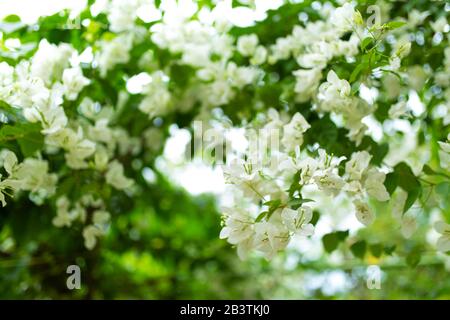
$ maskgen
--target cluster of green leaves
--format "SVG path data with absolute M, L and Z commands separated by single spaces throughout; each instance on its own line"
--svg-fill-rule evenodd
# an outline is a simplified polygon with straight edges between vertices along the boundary
M 354 257 L 358 258 L 363 259 L 368 251 L 376 258 L 380 258 L 383 253 L 387 255 L 391 255 L 394 251 L 396 246 L 394 245 L 384 245 L 380 243 L 373 243 L 369 244 L 364 240 L 359 240 L 348 246 L 348 247 Z M 341 243 L 345 243 L 345 242 L 349 235 L 349 230 L 343 231 L 335 231 L 327 234 L 322 237 L 322 242 L 324 248 L 327 253 L 331 253 L 337 249 Z

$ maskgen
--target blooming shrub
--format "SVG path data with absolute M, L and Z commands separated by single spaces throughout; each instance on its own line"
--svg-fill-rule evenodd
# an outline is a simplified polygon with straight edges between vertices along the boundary
M 93 2 L 75 18 L 79 25 L 68 25 L 68 13 L 41 18 L 36 25 L 26 25 L 15 16 L 8 16 L 1 25 L 0 80 L 0 201 L 4 211 L 12 202 L 32 202 L 37 206 L 48 206 L 56 228 L 77 228 L 87 249 L 93 250 L 120 214 L 121 202 L 133 207 L 135 199 L 143 197 L 143 168 L 158 171 L 156 163 L 173 124 L 191 131 L 193 144 L 198 137 L 204 142 L 201 149 L 193 148 L 194 157 L 200 157 L 208 164 L 221 166 L 233 200 L 222 209 L 223 223 L 220 236 L 234 246 L 242 259 L 255 252 L 271 259 L 293 242 L 313 235 L 318 220 L 336 215 L 368 229 L 364 234 L 337 229 L 320 236 L 325 250 L 332 253 L 342 241 L 344 249 L 361 258 L 369 248 L 375 256 L 398 254 L 412 266 L 419 262 L 416 257 L 428 247 L 433 253 L 450 251 L 450 139 L 450 61 L 449 6 L 440 1 L 429 7 L 419 2 L 354 1 L 346 3 L 310 1 L 283 4 L 264 13 L 264 17 L 245 27 L 232 20 L 233 10 L 241 9 L 248 15 L 258 12 L 253 2 L 232 6 L 231 2 L 187 1 L 116 0 Z M 391 222 L 382 226 L 391 239 L 370 232 L 379 215 L 392 215 Z M 419 228 L 438 231 L 440 237 L 430 245 L 423 233 L 414 241 L 410 240 Z M 239 149 L 227 135 L 230 129 L 239 130 L 245 137 L 245 149 Z M 322 210 L 321 205 L 331 199 L 335 212 Z M 204 127 L 199 137 L 195 133 L 194 124 Z M 346 211 L 343 218 L 339 207 Z

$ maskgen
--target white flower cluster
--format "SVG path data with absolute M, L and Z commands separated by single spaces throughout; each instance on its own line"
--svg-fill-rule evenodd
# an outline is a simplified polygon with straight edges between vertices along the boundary
M 98 105 L 87 97 L 80 103 L 78 118 L 71 119 L 67 116 L 63 106 L 64 101 L 75 101 L 79 94 L 90 82 L 83 74 L 81 66 L 75 61 L 79 61 L 78 53 L 68 44 L 53 45 L 43 39 L 31 61 L 23 61 L 13 67 L 4 62 L 0 63 L 1 83 L 0 98 L 15 108 L 21 111 L 26 121 L 33 123 L 40 123 L 45 140 L 44 153 L 54 154 L 64 150 L 66 165 L 73 170 L 92 168 L 104 174 L 105 182 L 120 190 L 131 188 L 133 181 L 125 177 L 122 164 L 116 160 L 112 160 L 116 152 L 123 155 L 129 153 L 136 154 L 142 148 L 139 138 L 131 138 L 125 130 L 118 127 L 110 128 L 108 124 L 112 114 L 107 107 L 96 111 Z M 55 193 L 57 175 L 48 173 L 48 161 L 28 157 L 19 164 L 15 154 L 8 150 L 2 150 L 4 168 L 9 176 L 0 182 L 0 200 L 3 206 L 7 205 L 4 193 L 11 195 L 21 190 L 30 192 L 30 198 L 38 204 Z M 70 213 L 59 210 L 54 225 L 61 227 L 70 225 L 69 221 L 74 219 L 76 210 Z M 84 233 L 87 247 L 92 248 L 95 243 L 94 237 L 103 234 L 88 226 Z
M 303 135 L 310 126 L 299 112 L 289 122 L 283 121 L 281 116 L 272 108 L 262 129 L 261 139 L 267 142 L 280 138 L 281 144 L 278 149 L 272 144 L 268 156 L 265 149 L 253 152 L 251 147 L 261 142 L 250 138 L 248 154 L 243 158 L 235 159 L 223 167 L 224 174 L 228 183 L 232 184 L 238 202 L 233 206 L 224 210 L 224 226 L 221 233 L 221 238 L 227 238 L 230 243 L 237 246 L 239 256 L 243 258 L 252 250 L 260 251 L 269 259 L 286 247 L 293 235 L 312 235 L 314 229 L 310 222 L 312 218 L 312 207 L 304 204 L 311 200 L 304 200 L 300 191 L 306 186 L 313 187 L 328 195 L 335 197 L 344 191 L 354 202 L 356 218 L 364 225 L 370 225 L 376 217 L 366 202 L 369 196 L 381 201 L 387 201 L 390 197 L 384 185 L 385 174 L 369 163 L 372 157 L 367 151 L 355 152 L 345 164 L 345 174 L 339 174 L 339 168 L 346 157 L 337 158 L 329 155 L 322 149 L 317 150 L 318 157 L 312 157 L 299 147 L 303 144 Z
M 154 0 L 104 0 L 96 3 L 102 13 L 106 14 L 108 31 L 94 31 L 86 49 L 81 54 L 67 43 L 53 44 L 41 39 L 33 56 L 12 66 L 5 62 L 0 62 L 0 99 L 18 111 L 26 123 L 38 123 L 42 128 L 44 147 L 20 162 L 12 151 L 2 150 L 0 159 L 7 177 L 0 177 L 0 201 L 5 207 L 7 198 L 20 191 L 30 192 L 30 198 L 38 203 L 54 195 L 58 179 L 68 172 L 77 174 L 84 170 L 93 170 L 100 181 L 119 190 L 133 191 L 133 180 L 126 177 L 123 158 L 137 159 L 143 148 L 153 151 L 162 149 L 163 135 L 158 127 L 143 128 L 139 136 L 133 136 L 118 124 L 118 119 L 130 110 L 157 122 L 175 111 L 185 112 L 199 106 L 197 117 L 206 122 L 214 118 L 211 110 L 229 104 L 244 91 L 254 92 L 248 103 L 250 112 L 269 108 L 257 90 L 268 84 L 274 66 L 292 60 L 295 66 L 287 72 L 296 85 L 286 87 L 292 103 L 310 107 L 303 114 L 312 114 L 319 119 L 328 112 L 336 126 L 347 128 L 349 139 L 359 146 L 368 129 L 366 120 L 372 120 L 377 105 L 355 94 L 353 78 L 332 63 L 338 59 L 350 64 L 362 59 L 367 52 L 362 46 L 368 37 L 374 48 L 381 43 L 385 25 L 376 24 L 373 28 L 365 28 L 360 13 L 348 2 L 337 8 L 324 4 L 320 19 L 303 20 L 286 36 L 275 39 L 269 45 L 255 33 L 232 36 L 232 24 L 223 13 L 228 1 L 209 8 L 193 1 L 162 1 L 157 9 Z M 385 173 L 370 164 L 372 157 L 367 151 L 353 152 L 349 159 L 328 154 L 313 140 L 303 147 L 305 135 L 312 126 L 299 111 L 291 116 L 285 110 L 297 110 L 286 104 L 280 113 L 272 109 L 249 125 L 244 118 L 244 128 L 248 134 L 248 149 L 245 155 L 234 153 L 223 169 L 228 182 L 234 185 L 235 205 L 224 210 L 224 227 L 220 236 L 237 246 L 240 257 L 245 257 L 253 248 L 270 258 L 286 247 L 293 235 L 308 236 L 313 234 L 313 204 L 302 196 L 302 188 L 312 188 L 333 197 L 343 192 L 352 200 L 358 221 L 365 225 L 371 224 L 375 217 L 368 203 L 368 198 L 386 202 L 390 197 L 384 186 Z M 412 48 L 408 31 L 424 23 L 427 14 L 412 10 L 405 26 L 387 40 L 392 52 L 384 52 L 384 69 L 367 67 L 368 74 L 360 81 L 366 86 L 382 90 L 383 98 L 394 100 L 387 113 L 392 122 L 407 115 L 412 107 L 401 89 L 420 91 L 433 73 L 436 95 L 442 91 L 444 101 L 435 107 L 435 118 L 443 118 L 444 126 L 450 124 L 450 48 L 445 48 L 443 65 L 430 72 L 431 66 L 411 66 L 406 70 L 400 65 Z M 77 199 L 57 195 L 53 201 L 57 214 L 52 223 L 58 227 L 70 227 L 74 222 L 86 224 L 83 233 L 86 247 L 93 249 L 99 236 L 105 233 L 109 218 L 106 201 L 97 195 L 86 195 Z M 142 69 L 131 75 L 126 67 L 120 74 L 130 94 L 139 94 L 137 102 L 126 91 L 117 92 L 117 102 L 111 103 L 109 97 L 98 103 L 88 92 L 101 82 L 100 86 L 124 64 L 129 63 Z M 402 215 L 407 193 L 396 192 L 393 211 L 405 237 L 410 237 L 416 228 L 415 221 L 410 215 Z M 441 168 L 449 169 L 450 142 L 440 142 Z M 437 38 L 448 31 L 448 23 L 442 18 L 430 24 Z M 127 84 L 137 79 L 147 79 L 138 92 L 131 92 Z M 150 44 L 136 62 L 134 47 Z M 105 28 L 104 24 L 86 20 L 88 30 Z M 63 168 L 55 168 L 49 160 L 53 157 L 63 159 Z M 184 76 L 182 89 L 171 77 Z M 448 230 L 441 225 L 437 230 L 446 236 Z M 260 129 L 261 135 L 253 136 L 255 128 Z M 150 28 L 144 27 L 144 22 L 152 21 Z M 274 80 L 281 75 L 274 71 Z
M 6 205 L 5 194 L 12 196 L 21 190 L 30 192 L 30 199 L 37 204 L 41 204 L 46 198 L 50 197 L 54 194 L 57 181 L 57 175 L 48 172 L 48 161 L 31 158 L 26 158 L 23 162 L 19 163 L 17 157 L 11 150 L 3 149 L 0 154 L 0 162 L 3 163 L 3 167 L 9 176 L 1 181 L 1 174 L 0 177 L 0 203 L 4 206 Z
M 237 66 L 231 59 L 236 50 L 243 55 L 251 58 L 252 64 L 257 65 L 261 64 L 265 61 L 266 51 L 264 47 L 258 45 L 258 39 L 255 34 L 238 38 L 237 46 L 233 45 L 234 39 L 227 32 L 231 26 L 229 22 L 223 19 L 219 13 L 220 8 L 216 7 L 213 11 L 208 11 L 202 8 L 202 20 L 190 20 L 197 11 L 178 11 L 173 8 L 163 12 L 163 21 L 151 27 L 151 38 L 153 42 L 163 49 L 169 50 L 172 54 L 181 54 L 180 63 L 196 69 L 197 79 L 201 81 L 195 91 L 204 107 L 211 107 L 220 106 L 229 102 L 235 95 L 235 90 L 255 82 L 261 72 L 254 66 Z
M 320 84 L 319 91 L 317 98 L 319 103 L 317 108 L 321 111 L 332 112 L 342 115 L 345 121 L 345 127 L 349 129 L 348 137 L 359 145 L 365 133 L 367 126 L 362 121 L 362 119 L 373 112 L 368 103 L 364 100 L 351 94 L 351 85 L 345 80 L 338 78 L 334 71 L 330 71 L 327 76 L 327 82 Z
M 171 95 L 167 87 L 168 78 L 165 74 L 159 71 L 152 74 L 150 83 L 146 85 L 143 89 L 143 93 L 145 96 L 141 102 L 139 108 L 143 113 L 148 114 L 150 118 L 166 115 L 170 111 Z
M 348 59 L 353 58 L 358 52 L 359 39 L 357 31 L 362 28 L 359 25 L 358 14 L 350 4 L 345 4 L 344 6 L 336 9 L 330 13 L 327 19 L 306 23 L 305 27 L 299 26 L 295 26 L 291 35 L 284 38 L 277 39 L 276 44 L 272 46 L 269 55 L 269 63 L 274 63 L 278 61 L 294 57 L 301 68 L 293 73 L 296 79 L 295 91 L 299 102 L 307 101 L 315 97 L 318 88 L 322 77 L 322 72 L 330 61 L 335 57 L 344 56 Z M 355 30 L 348 40 L 341 40 L 342 35 L 351 30 Z
M 70 227 L 74 221 L 78 220 L 85 224 L 88 216 L 88 210 L 92 212 L 91 217 L 92 220 L 90 225 L 83 228 L 83 235 L 86 248 L 90 249 L 94 249 L 98 237 L 104 235 L 107 229 L 111 215 L 104 209 L 104 202 L 100 199 L 94 199 L 94 196 L 90 194 L 86 194 L 78 201 L 72 205 L 68 198 L 65 196 L 59 198 L 56 202 L 56 209 L 57 215 L 53 220 L 53 224 L 57 227 Z
M 104 40 L 99 43 L 100 49 L 99 53 L 97 55 L 96 59 L 98 62 L 100 73 L 102 77 L 106 77 L 108 72 L 113 69 L 116 65 L 121 64 L 127 63 L 130 59 L 130 55 L 129 53 L 132 47 L 134 38 L 132 33 L 124 33 L 114 37 L 113 39 Z

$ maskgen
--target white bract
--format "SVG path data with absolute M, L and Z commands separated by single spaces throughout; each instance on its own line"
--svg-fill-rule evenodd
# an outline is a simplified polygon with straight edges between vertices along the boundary
M 450 225 L 442 221 L 437 221 L 439 222 L 436 222 L 434 228 L 435 226 L 436 231 L 441 234 L 441 235 L 438 240 L 437 245 L 437 250 L 445 252 L 450 251 Z

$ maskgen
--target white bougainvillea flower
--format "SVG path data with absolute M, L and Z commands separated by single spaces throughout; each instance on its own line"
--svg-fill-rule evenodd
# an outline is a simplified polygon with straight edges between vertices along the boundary
M 57 211 L 57 215 L 53 218 L 52 222 L 54 226 L 59 227 L 65 227 L 63 226 L 70 227 L 72 223 L 72 222 L 75 218 L 74 214 L 70 211 L 70 202 L 65 196 L 60 198 L 59 198 L 56 203 Z
M 388 114 L 391 119 L 399 118 L 400 117 L 406 115 L 408 111 L 407 102 L 408 101 L 400 101 L 390 107 Z
M 326 170 L 331 170 L 335 169 L 339 166 L 342 161 L 346 160 L 346 156 L 337 157 L 330 155 L 323 149 L 318 149 L 319 158 L 318 159 L 318 163 L 321 165 L 317 168 L 319 169 Z
M 356 212 L 355 214 L 358 221 L 367 226 L 373 223 L 375 216 L 374 214 L 368 205 L 368 204 L 358 199 L 353 200 L 354 207 L 355 205 Z
M 348 194 L 352 196 L 360 196 L 362 195 L 364 191 L 363 187 L 359 181 L 354 180 L 348 182 L 344 185 L 343 190 L 344 191 Z
M 57 179 L 57 174 L 48 174 L 48 163 L 44 160 L 30 158 L 26 158 L 22 163 L 18 163 L 18 159 L 14 153 L 5 149 L 1 154 L 3 165 L 9 177 L 1 182 L 1 174 L 0 177 L 0 201 L 4 207 L 6 204 L 4 193 L 12 196 L 16 191 L 25 190 L 29 191 L 34 195 L 31 199 L 37 203 L 43 199 L 52 196 L 55 191 Z
M 153 118 L 157 116 L 165 115 L 170 110 L 169 106 L 171 98 L 171 95 L 167 87 L 167 77 L 162 71 L 158 71 L 151 74 L 151 82 L 144 86 L 143 93 L 145 94 L 145 98 L 140 102 L 139 106 L 139 110 L 147 114 L 149 118 Z
M 420 24 L 422 24 L 425 19 L 431 14 L 427 11 L 422 12 L 416 9 L 412 9 L 408 14 L 408 21 L 411 26 L 411 27 L 415 27 Z
M 88 139 L 83 139 L 83 134 L 79 131 L 76 138 L 75 138 L 70 145 L 65 148 L 69 151 L 64 155 L 70 168 L 77 169 L 87 168 L 86 158 L 90 157 L 95 151 L 96 144 Z
M 252 56 L 255 52 L 258 45 L 259 40 L 256 34 L 251 34 L 249 35 L 244 35 L 238 38 L 237 44 L 237 48 L 238 52 L 247 57 L 248 56 Z
M 432 29 L 437 33 L 444 33 L 446 28 L 448 25 L 448 20 L 445 16 L 441 16 L 440 18 L 435 21 L 431 21 L 430 24 Z
M 267 259 L 271 259 L 276 253 L 285 248 L 289 241 L 289 233 L 287 229 L 280 223 L 266 221 L 262 221 L 254 224 L 255 233 L 254 238 L 255 249 L 262 252 Z
M 325 109 L 331 110 L 332 108 L 340 103 L 344 103 L 345 99 L 349 98 L 351 91 L 351 87 L 349 83 L 344 79 L 340 79 L 334 71 L 330 70 L 327 75 L 327 82 L 322 83 L 319 88 L 319 92 L 318 96 L 319 100 L 322 100 L 322 104 L 326 105 Z
M 1 98 L 2 94 L 3 91 L 5 95 L 9 90 L 8 91 L 6 90 L 4 91 L 2 90 L 7 88 L 9 89 L 9 87 L 13 82 L 13 80 L 14 68 L 10 66 L 5 62 L 0 62 L 0 96 Z
M 383 172 L 378 171 L 376 168 L 372 168 L 367 172 L 367 176 L 364 182 L 364 187 L 369 195 L 375 198 L 380 201 L 387 201 L 390 197 L 384 185 L 384 183 L 386 176 Z
M 302 69 L 294 71 L 293 74 L 296 78 L 296 84 L 294 90 L 297 94 L 297 101 L 302 102 L 309 100 L 311 98 L 318 88 L 320 81 L 322 77 L 322 72 L 320 68 L 313 68 L 311 69 Z
M 442 221 L 439 221 L 435 223 L 434 227 L 437 232 L 441 234 L 441 235 L 437 242 L 437 249 L 440 251 L 445 252 L 450 251 L 450 225 Z
M 401 232 L 404 237 L 408 239 L 413 235 L 417 228 L 417 223 L 416 219 L 413 215 L 409 214 L 405 214 L 402 219 L 401 222 Z
M 321 174 L 314 176 L 314 180 L 319 189 L 323 191 L 327 194 L 335 196 L 338 194 L 344 189 L 345 183 L 344 179 L 334 172 L 329 169 L 328 170 L 324 170 Z
M 309 53 L 303 54 L 298 57 L 297 56 L 297 61 L 300 66 L 304 68 L 309 68 L 307 69 L 314 68 L 323 69 L 326 65 L 330 57 L 330 55 L 324 52 L 313 52 Z
M 90 80 L 83 76 L 82 71 L 80 67 L 75 67 L 73 68 L 65 69 L 62 76 L 63 83 L 64 89 L 64 94 L 68 100 L 75 100 L 78 96 L 82 89 L 90 83 Z
M 314 226 L 310 222 L 312 218 L 312 209 L 307 206 L 303 206 L 296 210 L 288 208 L 284 208 L 281 214 L 282 220 L 287 229 L 295 234 L 302 236 L 310 236 L 314 234 Z
M 92 250 L 95 246 L 97 242 L 97 238 L 103 235 L 104 233 L 102 230 L 97 227 L 93 225 L 89 225 L 83 229 L 83 234 L 85 247 L 90 250 Z
M 303 135 L 310 127 L 310 126 L 303 116 L 299 113 L 295 113 L 293 117 L 290 122 L 283 127 L 283 136 L 281 142 L 286 149 L 287 152 L 292 152 L 298 147 L 300 147 L 303 143 Z
M 135 21 L 137 17 L 138 8 L 145 2 L 140 0 L 116 0 L 108 3 L 106 7 L 107 15 L 109 21 L 111 25 L 111 31 L 119 33 L 125 31 L 130 31 L 136 28 Z
M 56 79 L 60 78 L 64 69 L 69 66 L 69 60 L 75 52 L 71 45 L 64 43 L 57 45 L 49 43 L 46 39 L 41 40 L 37 51 L 33 57 L 31 67 L 31 72 L 32 76 L 40 78 L 48 85 L 49 85 Z
M 109 158 L 107 151 L 103 148 L 98 148 L 100 149 L 97 149 L 94 156 L 94 160 L 95 168 L 100 171 L 102 171 L 106 170 L 108 166 Z
M 101 49 L 96 59 L 99 65 L 100 73 L 102 77 L 106 77 L 108 71 L 114 68 L 117 64 L 124 63 L 128 62 L 130 58 L 130 50 L 132 46 L 133 40 L 133 35 L 128 33 L 124 33 L 108 41 L 103 41 L 100 43 Z
M 2 207 L 5 207 L 7 203 L 6 204 L 5 194 L 10 195 L 9 191 L 13 190 L 10 184 L 11 181 L 7 179 L 6 179 L 2 181 L 1 180 L 2 177 L 0 173 L 0 202 L 2 205 Z
M 235 207 L 223 208 L 223 213 L 225 217 L 224 221 L 224 225 L 220 233 L 219 237 L 222 239 L 226 239 L 231 244 L 236 245 L 238 255 L 240 259 L 244 259 L 248 257 L 249 252 L 255 249 L 253 236 L 255 234 L 253 226 L 254 226 L 254 222 L 252 218 L 248 216 L 246 212 L 240 208 Z
M 5 207 L 7 203 L 6 202 L 5 196 L 3 192 L 5 188 L 2 181 L 0 181 L 0 202 L 2 205 L 2 207 Z
M 265 47 L 261 46 L 257 46 L 257 47 L 251 59 L 250 58 L 250 63 L 253 65 L 260 65 L 264 63 L 266 61 L 267 57 L 267 50 Z
M 394 55 L 400 59 L 404 58 L 405 57 L 410 54 L 411 48 L 411 42 L 407 39 L 409 38 L 401 38 L 394 46 Z
M 2 155 L 3 157 L 3 165 L 6 171 L 9 175 L 12 175 L 13 171 L 17 165 L 18 161 L 16 154 L 9 150 L 5 150 Z
M 332 12 L 330 19 L 331 23 L 340 31 L 346 31 L 351 30 L 356 23 L 355 18 L 359 17 L 357 16 L 353 5 L 349 3 L 345 3 L 343 6 L 336 9 Z M 357 22 L 361 21 L 357 18 Z
M 134 182 L 133 181 L 132 179 L 129 179 L 124 176 L 124 170 L 123 165 L 116 160 L 115 160 L 109 164 L 108 170 L 106 173 L 106 182 L 111 185 L 115 188 L 121 190 L 126 189 L 132 186 Z
M 20 183 L 20 188 L 26 190 L 33 192 L 38 192 L 45 197 L 48 197 L 54 194 L 56 189 L 56 185 L 58 178 L 57 174 L 49 173 L 49 165 L 47 161 L 43 160 L 30 158 L 26 158 L 23 162 L 18 165 L 16 169 L 15 169 L 11 178 L 18 180 Z
M 369 163 L 372 157 L 367 151 L 361 151 L 353 153 L 350 160 L 346 162 L 345 169 L 346 173 L 352 181 L 353 180 L 360 180 L 363 174 L 369 165 Z
M 449 153 L 450 153 L 450 133 L 447 137 L 447 142 L 444 142 L 438 141 L 438 143 L 440 147 L 444 152 Z
M 401 221 L 404 213 L 404 208 L 406 200 L 408 196 L 407 192 L 400 188 L 398 188 L 393 199 L 392 207 L 391 212 L 392 210 L 392 215 L 396 220 Z
M 226 218 L 225 225 L 222 229 L 220 233 L 220 239 L 227 239 L 229 243 L 233 244 L 237 244 L 249 238 L 254 234 L 253 225 L 253 221 L 248 217 L 243 214 L 235 213 Z

